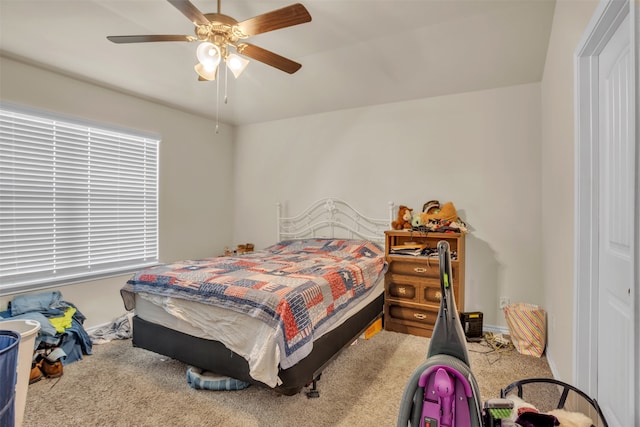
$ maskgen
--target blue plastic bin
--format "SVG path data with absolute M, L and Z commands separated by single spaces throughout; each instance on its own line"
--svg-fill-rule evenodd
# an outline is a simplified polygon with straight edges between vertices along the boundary
M 15 423 L 14 405 L 16 388 L 18 352 L 19 344 L 21 338 L 20 334 L 14 331 L 0 330 L 0 426 L 14 427 Z

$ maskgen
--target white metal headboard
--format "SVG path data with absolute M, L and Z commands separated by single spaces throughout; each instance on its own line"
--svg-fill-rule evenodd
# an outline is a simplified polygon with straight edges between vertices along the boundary
M 349 204 L 341 200 L 333 198 L 324 198 L 315 202 L 299 215 L 288 217 L 283 216 L 281 203 L 277 203 L 277 242 L 288 239 L 311 238 L 344 238 L 369 240 L 384 245 L 384 231 L 390 229 L 390 224 L 393 219 L 394 211 L 394 203 L 389 201 L 388 212 L 388 218 L 381 219 L 371 218 L 363 215 Z

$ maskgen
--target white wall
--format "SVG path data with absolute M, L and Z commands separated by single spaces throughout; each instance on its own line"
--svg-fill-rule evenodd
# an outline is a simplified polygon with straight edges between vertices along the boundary
M 230 213 L 233 197 L 231 181 L 233 177 L 233 128 L 222 125 L 219 134 L 215 134 L 215 122 L 140 99 L 17 62 L 0 56 L 0 100 L 95 122 L 158 134 L 162 140 L 160 144 L 159 210 L 160 228 L 160 258 L 165 261 L 208 256 L 222 252 L 224 247 L 230 244 L 232 231 L 228 224 L 234 220 Z M 107 323 L 125 312 L 118 291 L 130 275 L 125 275 L 106 279 L 60 287 L 64 299 L 73 303 L 87 316 L 86 327 Z M 0 310 L 4 310 L 13 295 L 1 295 Z
M 388 200 L 420 210 L 427 200 L 452 201 L 472 231 L 467 237 L 466 302 L 465 311 L 483 311 L 485 324 L 505 326 L 504 317 L 497 304 L 499 296 L 508 296 L 514 301 L 543 304 L 540 207 L 540 141 L 541 137 L 540 84 L 528 84 L 505 88 L 334 112 L 246 126 L 237 129 L 234 185 L 236 218 L 234 238 L 236 242 L 254 242 L 260 248 L 275 240 L 275 202 L 286 202 L 290 214 L 299 211 L 318 198 L 331 196 L 349 200 L 367 216 L 386 217 Z
M 548 333 L 547 355 L 555 375 L 558 379 L 573 383 L 574 350 L 573 345 L 574 329 L 574 250 L 574 121 L 574 52 L 598 2 L 594 0 L 573 1 L 569 0 L 557 0 L 542 84 L 542 221 L 543 239 L 544 305 L 548 315 Z

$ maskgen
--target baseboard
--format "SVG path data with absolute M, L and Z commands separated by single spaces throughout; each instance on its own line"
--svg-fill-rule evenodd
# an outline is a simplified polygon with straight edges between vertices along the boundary
M 483 325 L 483 332 L 501 333 L 508 335 L 509 331 L 507 327 L 498 326 L 490 325 Z M 94 331 L 101 328 L 107 327 L 113 324 L 113 322 L 108 322 L 96 325 L 86 328 L 86 332 L 90 334 Z M 364 333 L 361 337 L 364 338 Z
M 483 325 L 483 332 L 500 333 L 507 335 L 509 334 L 508 327 L 504 326 L 490 325 Z M 86 332 L 90 333 L 95 330 L 105 327 L 110 326 L 114 322 L 109 322 L 101 324 L 92 326 L 93 327 L 86 328 Z M 555 376 L 555 371 L 554 374 Z
M 100 324 L 85 328 L 86 332 L 90 334 L 94 331 L 103 328 L 108 328 L 113 326 L 114 324 L 122 319 L 126 316 L 129 320 L 129 325 L 132 325 L 132 319 L 135 313 L 131 312 L 125 312 L 123 315 L 115 319 L 110 322 Z
M 557 368 L 552 358 L 553 357 L 550 357 L 548 352 L 546 348 L 545 351 L 545 355 L 554 379 L 562 380 L 558 374 Z
M 483 332 L 501 333 L 506 335 L 510 334 L 509 333 L 508 327 L 504 326 L 490 325 L 483 325 Z
M 94 331 L 99 329 L 102 328 L 110 326 L 113 322 L 109 322 L 97 325 L 95 325 L 84 329 L 88 334 L 90 334 Z

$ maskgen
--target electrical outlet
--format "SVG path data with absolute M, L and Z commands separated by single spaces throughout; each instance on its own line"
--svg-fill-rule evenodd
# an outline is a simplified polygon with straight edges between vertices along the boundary
M 499 302 L 499 307 L 500 309 L 504 309 L 506 306 L 510 304 L 510 298 L 508 297 L 500 297 Z

